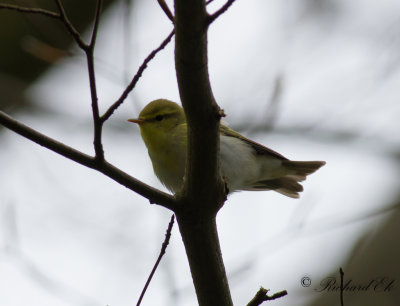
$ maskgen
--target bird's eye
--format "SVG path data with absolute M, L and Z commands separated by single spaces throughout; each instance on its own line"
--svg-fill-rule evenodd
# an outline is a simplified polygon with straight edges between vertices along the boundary
M 158 121 L 160 121 L 164 118 L 163 117 L 162 115 L 158 115 L 154 118 Z

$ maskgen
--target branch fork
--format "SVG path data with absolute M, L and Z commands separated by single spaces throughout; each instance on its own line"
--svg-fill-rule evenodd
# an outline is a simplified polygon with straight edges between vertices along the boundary
M 0 9 L 14 10 L 25 13 L 39 14 L 61 20 L 77 44 L 85 53 L 87 59 L 94 128 L 94 158 L 38 132 L 26 126 L 0 111 L 0 123 L 11 130 L 59 154 L 80 164 L 100 172 L 126 187 L 148 199 L 152 203 L 156 203 L 175 212 L 182 237 L 187 253 L 198 300 L 201 306 L 233 306 L 221 252 L 216 225 L 216 214 L 226 200 L 226 190 L 224 181 L 219 172 L 219 119 L 226 115 L 218 106 L 213 96 L 208 76 L 207 51 L 207 34 L 208 26 L 226 11 L 233 4 L 234 0 L 229 0 L 217 11 L 210 16 L 206 11 L 204 0 L 175 0 L 175 17 L 170 11 L 164 0 L 157 0 L 166 15 L 174 23 L 174 28 L 161 45 L 150 53 L 118 100 L 113 103 L 104 114 L 100 115 L 95 77 L 94 52 L 100 17 L 102 0 L 97 1 L 95 16 L 91 38 L 89 43 L 84 42 L 80 35 L 69 20 L 60 0 L 55 0 L 59 13 L 36 9 L 0 4 Z M 149 63 L 171 40 L 175 34 L 175 61 L 181 100 L 186 114 L 188 126 L 188 157 L 185 182 L 182 191 L 176 196 L 172 196 L 145 184 L 107 162 L 104 156 L 102 141 L 102 129 L 104 124 L 124 101 L 135 86 Z M 267 294 L 268 290 L 262 290 L 263 301 L 273 299 L 288 293 L 280 292 L 268 298 Z M 165 251 L 167 241 L 163 245 L 160 257 Z M 172 226 L 171 220 L 169 231 Z

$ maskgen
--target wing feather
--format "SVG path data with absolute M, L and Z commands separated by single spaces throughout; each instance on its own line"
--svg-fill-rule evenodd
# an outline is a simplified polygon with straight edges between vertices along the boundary
M 220 128 L 220 132 L 226 136 L 235 137 L 239 138 L 240 139 L 250 145 L 255 151 L 257 155 L 266 155 L 277 158 L 281 160 L 288 160 L 287 158 L 277 152 L 258 143 L 247 138 L 233 130 L 221 124 Z

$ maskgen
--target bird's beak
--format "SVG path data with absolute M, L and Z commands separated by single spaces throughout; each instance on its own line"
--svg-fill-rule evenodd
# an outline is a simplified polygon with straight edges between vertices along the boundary
M 126 121 L 131 122 L 141 125 L 140 124 L 144 122 L 146 120 L 139 118 L 135 119 L 129 119 Z

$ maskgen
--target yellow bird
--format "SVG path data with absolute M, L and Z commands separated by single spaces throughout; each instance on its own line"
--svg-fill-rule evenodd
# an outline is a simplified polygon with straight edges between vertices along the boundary
M 220 151 L 221 171 L 230 192 L 242 190 L 254 191 L 273 190 L 292 198 L 298 198 L 303 188 L 299 182 L 305 180 L 306 176 L 314 172 L 324 165 L 325 161 L 291 161 L 280 154 L 243 136 L 235 131 L 221 124 L 220 129 Z M 142 138 L 146 146 L 153 165 L 154 172 L 161 182 L 171 191 L 175 194 L 182 187 L 185 170 L 187 146 L 187 125 L 183 108 L 176 103 L 165 99 L 159 99 L 149 103 L 140 113 L 138 118 L 127 120 L 139 125 Z

